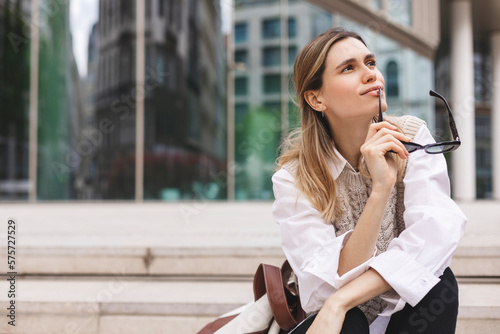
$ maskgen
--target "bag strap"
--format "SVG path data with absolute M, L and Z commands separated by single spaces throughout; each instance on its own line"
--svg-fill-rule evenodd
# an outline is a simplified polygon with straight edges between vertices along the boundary
M 280 327 L 285 330 L 291 330 L 305 318 L 305 313 L 301 307 L 299 294 L 295 283 L 288 283 L 292 270 L 287 260 L 282 265 L 281 271 L 278 267 L 266 264 L 260 264 L 254 277 L 254 296 L 256 301 L 267 292 L 271 309 L 274 317 Z

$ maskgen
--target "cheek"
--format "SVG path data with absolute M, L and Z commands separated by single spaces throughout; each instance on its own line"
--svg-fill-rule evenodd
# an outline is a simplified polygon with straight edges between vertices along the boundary
M 385 85 L 385 79 L 380 71 L 377 69 L 377 75 L 380 81 Z
M 351 81 L 353 80 L 338 80 L 331 83 L 328 91 L 331 95 L 336 97 L 337 99 L 340 98 L 345 97 L 352 94 L 356 91 L 356 85 Z

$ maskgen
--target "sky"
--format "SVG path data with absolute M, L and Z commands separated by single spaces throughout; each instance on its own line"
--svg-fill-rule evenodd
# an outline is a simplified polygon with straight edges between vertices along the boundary
M 79 72 L 81 77 L 86 77 L 87 73 L 88 43 L 92 25 L 97 22 L 98 16 L 98 0 L 74 0 L 70 2 L 70 25 L 73 42 L 73 50 Z

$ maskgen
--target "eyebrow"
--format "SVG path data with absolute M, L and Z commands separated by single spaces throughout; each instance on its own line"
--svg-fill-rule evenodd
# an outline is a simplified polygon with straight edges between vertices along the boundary
M 339 69 L 339 68 L 356 61 L 356 59 L 354 58 L 350 58 L 345 60 L 336 67 L 335 70 Z M 375 55 L 371 53 L 364 57 L 364 61 L 368 60 L 369 59 L 375 59 Z

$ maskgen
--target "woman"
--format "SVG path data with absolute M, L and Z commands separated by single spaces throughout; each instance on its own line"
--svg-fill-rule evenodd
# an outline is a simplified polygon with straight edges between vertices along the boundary
M 466 218 L 449 196 L 449 181 L 445 159 L 442 154 L 427 154 L 423 149 L 409 154 L 402 142 L 431 143 L 433 139 L 424 122 L 412 116 L 386 118 L 390 121 L 376 122 L 379 106 L 379 91 L 382 96 L 382 110 L 386 110 L 384 79 L 376 66 L 375 57 L 356 33 L 334 28 L 313 39 L 299 54 L 294 65 L 294 82 L 301 114 L 301 128 L 292 134 L 284 144 L 277 170 L 273 177 L 274 201 L 273 214 L 281 229 L 283 250 L 298 279 L 302 306 L 307 313 L 319 312 L 308 330 L 308 334 L 329 333 L 454 333 L 458 308 L 458 291 L 454 275 L 448 267 L 465 227 Z

